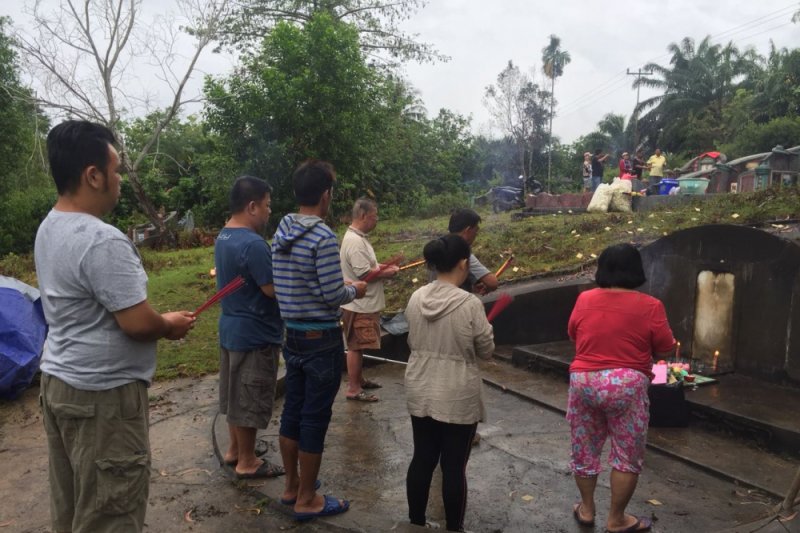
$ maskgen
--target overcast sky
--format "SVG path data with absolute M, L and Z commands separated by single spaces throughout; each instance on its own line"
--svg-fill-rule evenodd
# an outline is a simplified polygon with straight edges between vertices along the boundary
M 419 34 L 419 39 L 432 44 L 442 53 L 451 57 L 450 62 L 431 64 L 408 64 L 404 70 L 408 79 L 419 91 L 429 113 L 434 116 L 442 106 L 471 117 L 475 132 L 496 134 L 483 103 L 484 90 L 510 60 L 527 72 L 533 72 L 539 84 L 547 81 L 541 73 L 541 50 L 548 42 L 549 34 L 557 34 L 562 40 L 562 48 L 570 53 L 572 60 L 556 83 L 557 114 L 553 131 L 566 143 L 592 130 L 605 113 L 612 112 L 629 115 L 636 101 L 636 93 L 631 84 L 634 77 L 625 75 L 626 69 L 635 70 L 650 61 L 668 63 L 667 45 L 689 36 L 698 41 L 710 33 L 716 42 L 734 41 L 740 48 L 753 46 L 762 54 L 767 53 L 770 37 L 778 47 L 800 47 L 800 24 L 791 23 L 791 14 L 800 8 L 800 2 L 781 0 L 672 0 L 665 2 L 652 0 L 601 2 L 582 0 L 535 1 L 531 0 L 433 0 L 402 26 L 407 32 Z M 10 15 L 18 26 L 27 24 L 21 10 L 28 0 L 0 0 L 0 15 Z M 220 74 L 231 70 L 232 58 L 207 55 L 200 65 L 203 72 Z M 148 10 L 172 3 L 143 0 Z M 198 75 L 189 91 L 199 91 L 202 77 Z M 642 99 L 652 94 L 642 90 Z

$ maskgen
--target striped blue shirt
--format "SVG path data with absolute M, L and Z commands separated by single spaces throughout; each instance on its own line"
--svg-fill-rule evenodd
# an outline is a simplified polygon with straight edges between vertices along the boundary
M 320 217 L 289 213 L 281 220 L 274 237 L 272 246 L 273 258 L 273 283 L 282 318 L 288 321 L 338 321 L 341 305 L 351 302 L 356 294 L 355 287 L 344 285 L 336 236 Z

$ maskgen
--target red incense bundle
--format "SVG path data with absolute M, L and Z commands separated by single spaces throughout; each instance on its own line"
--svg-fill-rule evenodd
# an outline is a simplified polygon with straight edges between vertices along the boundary
M 490 323 L 507 307 L 513 302 L 513 298 L 510 294 L 506 293 L 501 293 L 498 297 L 495 303 L 487 315 L 487 319 Z
M 230 282 L 194 311 L 193 316 L 197 317 L 201 313 L 223 298 L 231 294 L 240 288 L 246 283 L 242 276 L 238 276 Z
M 499 278 L 502 273 L 508 268 L 513 261 L 514 260 L 514 256 L 515 255 L 511 254 L 496 272 L 495 276 Z
M 378 270 L 373 270 L 367 274 L 367 275 L 362 281 L 368 282 L 372 281 L 384 270 L 390 266 L 395 265 L 403 259 L 402 255 L 394 256 L 384 263 L 379 264 Z

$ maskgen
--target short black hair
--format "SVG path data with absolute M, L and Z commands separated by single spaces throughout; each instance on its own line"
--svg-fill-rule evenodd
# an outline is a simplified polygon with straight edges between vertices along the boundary
M 423 255 L 428 266 L 438 272 L 443 273 L 452 271 L 459 261 L 469 258 L 471 253 L 469 244 L 459 235 L 452 233 L 433 240 L 426 244 L 423 250 Z
M 263 200 L 267 194 L 272 192 L 271 186 L 265 181 L 256 177 L 247 175 L 243 175 L 236 179 L 231 190 L 229 203 L 232 215 L 242 212 L 250 202 L 259 202 Z
M 594 152 L 594 155 L 600 155 L 602 153 L 602 149 L 600 148 L 596 148 Z
M 50 170 L 59 195 L 76 192 L 80 185 L 80 176 L 87 167 L 96 166 L 105 172 L 109 161 L 109 146 L 113 146 L 116 141 L 114 134 L 109 128 L 101 124 L 80 120 L 69 120 L 59 124 L 51 129 L 47 136 L 47 147 Z
M 335 171 L 332 164 L 325 161 L 313 159 L 309 159 L 302 163 L 295 171 L 293 175 L 293 187 L 296 200 L 300 206 L 314 206 L 318 204 L 323 194 L 327 191 L 331 189 L 335 180 Z
M 465 208 L 455 209 L 451 215 L 449 222 L 448 229 L 449 233 L 459 233 L 467 228 L 477 226 L 481 221 L 480 215 L 472 209 Z
M 634 289 L 643 285 L 646 281 L 640 252 L 632 245 L 624 243 L 608 247 L 600 254 L 595 279 L 598 286 L 604 288 L 609 288 L 613 287 L 629 289 Z

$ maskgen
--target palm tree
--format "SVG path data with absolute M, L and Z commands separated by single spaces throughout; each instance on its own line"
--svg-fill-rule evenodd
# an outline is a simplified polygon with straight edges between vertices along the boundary
M 555 79 L 563 74 L 564 67 L 571 62 L 571 56 L 567 51 L 561 50 L 560 43 L 560 38 L 551 33 L 549 44 L 542 49 L 543 72 L 551 81 L 551 91 L 549 137 L 548 164 L 548 192 L 550 189 L 551 171 L 552 163 L 552 132 L 554 97 L 554 89 Z
M 662 90 L 662 94 L 647 99 L 639 103 L 633 113 L 644 123 L 641 129 L 651 134 L 651 143 L 656 141 L 653 134 L 664 128 L 666 136 L 672 135 L 679 138 L 678 129 L 685 127 L 686 121 L 693 118 L 699 118 L 715 127 L 722 123 L 722 110 L 742 84 L 747 84 L 757 69 L 758 56 L 752 49 L 742 53 L 732 42 L 726 45 L 712 44 L 707 36 L 696 46 L 693 39 L 686 37 L 679 43 L 671 43 L 668 48 L 672 55 L 668 67 L 651 62 L 643 68 L 654 73 L 652 77 L 639 77 L 634 83 L 634 88 L 642 86 Z M 674 150 L 693 148 L 676 145 L 669 147 Z

